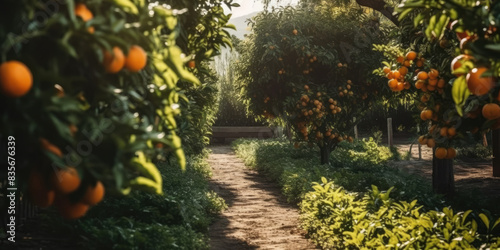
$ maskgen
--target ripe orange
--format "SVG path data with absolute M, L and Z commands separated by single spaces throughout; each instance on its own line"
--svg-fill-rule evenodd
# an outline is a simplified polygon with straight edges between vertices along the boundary
M 5 95 L 9 97 L 20 97 L 26 94 L 32 88 L 33 82 L 33 77 L 31 72 L 27 66 L 21 62 L 13 60 L 5 62 L 0 65 L 0 91 Z
M 429 138 L 427 141 L 427 146 L 431 148 L 434 148 L 435 146 L 435 140 L 433 138 Z
M 447 133 L 449 137 L 452 137 L 456 135 L 456 128 L 452 127 L 450 127 L 449 129 L 448 127 Z
M 388 81 L 388 85 L 391 89 L 391 90 L 396 88 L 398 84 L 398 80 L 394 79 L 392 79 Z
M 147 55 L 145 51 L 141 47 L 137 45 L 134 45 L 130 47 L 129 52 L 126 58 L 125 63 L 125 68 L 132 72 L 137 72 L 141 70 L 146 66 L 147 60 Z
M 194 60 L 190 60 L 188 63 L 188 67 L 192 69 L 194 69 L 196 66 L 196 64 Z M 283 72 L 282 70 L 278 71 L 281 72 L 280 74 L 284 73 Z
M 307 90 L 309 90 L 309 86 L 308 85 L 304 85 L 304 89 Z
M 41 147 L 41 148 L 46 151 L 48 151 L 61 158 L 63 155 L 60 149 L 56 146 L 51 143 L 47 140 L 43 138 L 41 138 L 39 139 Z
M 90 20 L 94 17 L 93 16 L 92 12 L 88 9 L 86 5 L 82 3 L 79 3 L 75 5 L 74 13 L 75 11 L 75 16 L 79 17 L 85 22 Z
M 481 75 L 488 70 L 486 67 L 478 67 L 480 68 L 475 68 L 470 71 L 467 75 L 467 77 L 466 77 L 469 90 L 475 95 L 481 96 L 487 94 L 494 86 L 494 81 L 493 77 L 482 77 Z
M 423 67 L 424 62 L 422 60 L 418 60 L 416 63 L 416 66 L 420 68 L 421 67 Z
M 422 95 L 420 101 L 425 103 L 425 102 L 429 101 L 429 95 L 428 94 L 424 94 Z
M 424 71 L 422 71 L 417 74 L 417 78 L 420 80 L 427 80 L 428 78 L 428 74 Z
M 298 33 L 297 29 L 295 29 L 292 31 L 293 35 L 297 35 Z
M 402 91 L 405 87 L 404 83 L 402 82 L 397 82 L 397 86 L 396 86 L 395 90 L 399 92 L 400 91 Z
M 392 71 L 393 78 L 399 79 L 398 78 L 402 75 L 401 74 L 400 72 L 395 70 L 396 71 Z
M 415 87 L 418 89 L 422 89 L 422 87 L 424 87 L 426 83 L 426 81 L 424 80 L 419 80 L 415 83 Z
M 387 73 L 391 72 L 391 69 L 387 67 L 384 67 L 383 70 L 384 74 L 389 74 Z
M 67 194 L 72 192 L 76 190 L 79 186 L 81 181 L 76 170 L 72 167 L 68 167 L 67 169 L 62 169 L 57 171 L 57 172 L 52 175 L 51 182 L 57 192 L 64 194 Z
M 122 50 L 118 47 L 115 46 L 113 49 L 113 54 L 107 51 L 104 52 L 104 60 L 103 62 L 106 72 L 111 73 L 116 73 L 118 72 L 124 67 L 125 63 L 125 57 Z
M 40 172 L 36 171 L 31 171 L 29 178 L 28 195 L 32 203 L 38 206 L 43 208 L 52 205 L 55 196 L 55 192 L 50 187 L 47 183 L 44 177 Z
M 489 103 L 485 105 L 484 105 L 482 109 L 482 114 L 485 118 L 489 120 L 493 120 L 499 118 L 500 118 L 500 106 L 497 104 L 493 103 Z
M 410 60 L 406 60 L 403 62 L 403 66 L 408 67 L 412 66 L 411 65 L 411 61 Z
M 81 217 L 85 215 L 89 208 L 89 205 L 80 202 L 74 203 L 73 203 L 65 196 L 58 196 L 56 199 L 55 204 L 54 204 L 61 216 L 67 219 L 76 219 Z
M 435 79 L 429 79 L 428 82 L 429 86 L 436 86 L 438 82 L 438 79 L 434 78 Z
M 445 87 L 446 83 L 444 79 L 440 79 L 437 84 L 437 87 L 442 89 L 443 88 Z
M 398 56 L 396 60 L 398 62 L 402 64 L 404 62 L 405 58 L 402 56 Z
M 405 75 L 408 73 L 408 68 L 404 66 L 401 67 L 397 70 L 401 73 L 400 74 L 404 76 Z
M 437 149 L 436 147 L 435 154 L 436 158 L 441 159 L 445 159 L 447 156 L 447 151 L 448 153 L 447 149 L 442 147 L 438 147 Z
M 453 159 L 455 156 L 456 158 L 457 152 L 454 148 L 448 148 L 447 150 L 447 154 L 446 159 Z
M 425 118 L 427 119 L 425 120 L 432 119 L 433 115 L 433 111 L 429 109 L 425 109 L 421 112 L 423 113 Z
M 90 186 L 89 185 L 84 196 L 82 200 L 83 203 L 90 205 L 95 205 L 101 201 L 103 199 L 105 191 L 103 184 L 99 181 L 98 181 L 96 185 L 94 187 Z
M 427 85 L 427 89 L 428 91 L 432 91 L 436 90 L 436 89 L 435 85 L 429 85 L 431 84 Z
M 439 71 L 435 69 L 431 69 L 428 74 L 429 78 L 432 79 L 436 79 L 439 75 Z
M 418 139 L 418 142 L 422 145 L 426 144 L 427 142 L 426 138 L 424 136 L 420 136 Z
M 443 137 L 447 137 L 448 135 L 448 128 L 444 127 L 443 126 L 440 130 L 440 135 Z
M 416 59 L 417 53 L 413 51 L 411 51 L 406 54 L 406 59 L 411 60 L 412 60 Z

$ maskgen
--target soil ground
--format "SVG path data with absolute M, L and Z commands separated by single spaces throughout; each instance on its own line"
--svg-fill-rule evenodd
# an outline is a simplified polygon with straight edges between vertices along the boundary
M 314 245 L 304 238 L 304 232 L 298 228 L 298 208 L 287 203 L 285 198 L 280 193 L 279 187 L 253 170 L 248 169 L 240 159 L 236 157 L 228 145 L 211 147 L 212 152 L 208 160 L 213 170 L 212 187 L 221 197 L 225 199 L 228 207 L 210 227 L 211 249 L 219 250 L 226 249 L 315 249 Z

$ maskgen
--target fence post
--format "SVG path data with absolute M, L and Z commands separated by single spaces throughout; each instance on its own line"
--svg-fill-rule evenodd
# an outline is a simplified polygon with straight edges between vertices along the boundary
M 388 139 L 388 143 L 389 147 L 392 147 L 393 145 L 393 135 L 392 122 L 392 118 L 387 118 L 387 123 Z
M 418 144 L 418 150 L 419 160 L 423 160 L 422 159 L 421 145 L 419 142 Z M 418 123 L 417 126 L 417 134 L 420 134 L 420 127 Z
M 354 127 L 354 131 L 355 139 L 358 139 L 358 134 L 357 123 Z M 357 121 L 356 120 L 356 119 L 357 118 L 353 117 L 353 122 Z

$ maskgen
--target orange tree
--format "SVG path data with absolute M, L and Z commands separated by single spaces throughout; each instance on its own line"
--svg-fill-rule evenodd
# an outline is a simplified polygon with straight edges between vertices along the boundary
M 259 14 L 252 20 L 253 32 L 241 47 L 242 54 L 239 67 L 239 79 L 242 85 L 242 97 L 250 113 L 268 121 L 278 120 L 290 127 L 297 142 L 303 141 L 318 145 L 321 150 L 321 164 L 328 163 L 331 150 L 335 149 L 338 143 L 345 140 L 353 142 L 351 136 L 354 125 L 360 121 L 363 115 L 380 95 L 377 85 L 369 74 L 376 66 L 376 60 L 381 55 L 371 50 L 371 42 L 385 39 L 381 30 L 379 20 L 376 16 L 363 14 L 363 9 L 355 6 L 331 8 L 327 5 L 307 5 L 300 8 L 287 7 Z
M 488 24 L 496 12 L 488 10 L 493 6 L 486 7 L 485 2 L 470 2 L 457 3 L 453 1 L 407 1 L 399 6 L 402 31 L 406 41 L 414 41 L 406 44 L 400 43 L 395 46 L 382 46 L 377 49 L 386 51 L 386 56 L 392 60 L 377 72 L 389 78 L 388 84 L 390 88 L 393 82 L 410 81 L 414 87 L 409 91 L 414 92 L 421 110 L 420 119 L 429 122 L 429 130 L 419 138 L 419 142 L 433 148 L 434 153 L 433 166 L 433 185 L 436 192 L 452 194 L 454 190 L 452 158 L 457 154 L 453 146 L 467 141 L 471 134 L 482 133 L 491 128 L 497 128 L 500 108 L 496 99 L 498 92 L 494 79 L 496 69 L 495 54 L 491 49 L 498 38 L 495 27 Z M 404 55 L 402 47 L 410 48 L 418 52 Z M 401 73 L 395 76 L 395 70 Z M 401 70 L 408 73 L 402 75 Z
M 440 33 L 434 35 L 431 31 L 443 25 L 452 30 L 454 38 L 460 42 L 453 55 L 454 57 L 450 66 L 454 74 L 452 97 L 456 105 L 456 109 L 460 116 L 474 118 L 474 131 L 479 130 L 483 132 L 493 128 L 493 145 L 494 151 L 493 172 L 494 176 L 500 176 L 500 134 L 497 130 L 500 126 L 499 86 L 497 80 L 500 74 L 499 53 L 498 15 L 500 8 L 499 2 L 485 0 L 481 1 L 465 1 L 461 2 L 451 1 L 428 1 L 424 4 L 417 1 L 409 1 L 399 7 L 402 14 L 419 13 L 416 17 L 417 21 L 423 23 L 428 37 L 437 35 L 440 39 Z
M 134 188 L 161 193 L 162 179 L 152 160 L 162 159 L 165 152 L 176 156 L 180 166 L 185 167 L 185 158 L 178 132 L 176 116 L 183 111 L 189 110 L 186 105 L 179 107 L 179 98 L 198 98 L 194 95 L 184 95 L 179 79 L 203 87 L 195 74 L 200 68 L 189 61 L 195 60 L 201 62 L 216 55 L 221 45 L 230 44 L 225 27 L 229 17 L 222 12 L 220 0 L 209 4 L 205 1 L 191 2 L 171 9 L 174 1 L 152 2 L 141 0 L 36 1 L 32 0 L 10 1 L 0 3 L 0 105 L 2 149 L 8 165 L 2 168 L 2 177 L 8 180 L 8 187 L 18 186 L 23 189 L 35 204 L 44 207 L 54 204 L 64 218 L 77 218 L 83 215 L 90 206 L 97 204 L 105 192 L 127 194 Z M 186 18 L 188 10 L 197 10 L 192 19 Z M 198 122 L 185 116 L 182 120 L 194 123 Z M 232 1 L 224 1 L 230 6 Z

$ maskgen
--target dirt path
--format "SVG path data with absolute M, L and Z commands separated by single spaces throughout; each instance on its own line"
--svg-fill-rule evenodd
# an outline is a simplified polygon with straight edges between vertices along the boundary
M 241 160 L 236 157 L 229 146 L 215 146 L 211 148 L 212 152 L 208 160 L 213 171 L 212 186 L 215 191 L 227 201 L 228 209 L 216 221 L 210 228 L 211 249 L 233 249 L 237 250 L 242 249 L 315 249 L 313 245 L 306 240 L 303 233 L 298 227 L 298 209 L 287 204 L 278 187 L 255 171 L 248 169 Z

